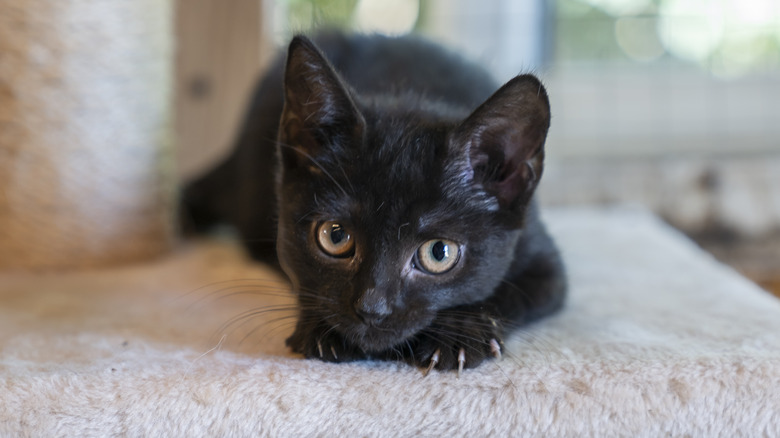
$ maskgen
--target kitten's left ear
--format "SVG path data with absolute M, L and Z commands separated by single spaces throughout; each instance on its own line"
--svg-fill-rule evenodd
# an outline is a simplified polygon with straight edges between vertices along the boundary
M 550 107 L 546 92 L 540 81 L 532 75 L 521 75 L 512 79 L 496 92 L 456 128 L 451 139 L 455 147 L 464 152 L 474 174 L 474 182 L 481 185 L 487 192 L 497 198 L 502 209 L 514 210 L 525 205 L 535 190 L 543 171 L 544 145 L 550 122 Z
M 347 87 L 322 53 L 309 39 L 303 36 L 296 36 L 290 43 L 284 77 L 285 102 L 280 124 L 280 141 L 291 146 L 304 155 L 298 154 L 286 148 L 282 152 L 283 161 L 289 166 L 294 165 L 303 157 L 316 155 L 328 138 L 357 136 L 365 123 L 354 103 Z

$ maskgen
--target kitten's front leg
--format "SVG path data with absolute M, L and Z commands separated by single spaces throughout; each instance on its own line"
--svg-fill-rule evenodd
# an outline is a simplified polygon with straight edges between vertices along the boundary
M 483 302 L 441 310 L 430 326 L 418 333 L 410 343 L 414 354 L 405 358 L 408 363 L 430 370 L 434 368 L 446 370 L 476 367 L 486 359 L 501 356 L 504 337 L 523 325 L 557 311 L 562 305 L 566 292 L 566 282 L 562 265 L 556 253 L 547 253 L 525 263 L 525 269 L 510 273 L 495 290 L 493 295 Z
M 503 325 L 498 315 L 484 304 L 476 304 L 441 310 L 431 325 L 420 332 L 410 342 L 411 354 L 405 357 L 406 362 L 425 369 L 426 374 L 435 367 L 440 370 L 457 369 L 459 375 L 463 368 L 474 368 L 487 359 L 500 357 L 503 346 Z
M 295 332 L 286 340 L 286 345 L 290 347 L 293 352 L 301 354 L 308 358 L 314 358 L 329 362 L 344 362 L 365 359 L 366 355 L 363 351 L 347 342 L 342 335 L 320 318 L 312 314 L 302 313 L 299 317 Z

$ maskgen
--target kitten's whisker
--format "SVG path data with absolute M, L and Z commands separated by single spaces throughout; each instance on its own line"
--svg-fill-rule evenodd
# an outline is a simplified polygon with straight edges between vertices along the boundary
M 297 315 L 294 314 L 284 315 L 270 320 L 264 321 L 259 325 L 265 327 L 273 324 L 273 327 L 269 330 L 265 331 L 260 339 L 262 341 L 268 338 L 278 330 L 282 328 L 287 328 L 291 327 L 295 325 L 297 321 Z
M 236 295 L 249 295 L 266 297 L 271 298 L 283 298 L 289 300 L 295 298 L 287 291 L 276 291 L 265 288 L 250 286 L 241 286 L 239 287 L 234 287 L 217 290 L 209 293 L 187 305 L 187 309 L 191 309 L 203 305 L 204 302 L 212 303 Z
M 258 291 L 254 289 L 247 289 L 245 290 L 239 290 L 223 294 L 215 298 L 214 301 L 218 301 L 236 296 L 247 295 L 255 295 L 267 297 L 283 297 L 283 295 L 272 295 L 264 293 L 264 291 Z M 285 298 L 294 298 L 288 296 Z M 225 290 L 221 292 L 226 292 Z
M 515 385 L 513 381 L 506 372 L 499 361 L 495 361 L 496 366 L 501 373 L 502 373 L 509 383 L 514 389 L 516 392 L 518 389 L 516 385 Z
M 348 176 L 340 162 L 336 162 L 336 163 L 345 179 L 345 180 L 347 184 L 350 188 L 352 192 L 353 193 L 357 193 L 356 192 Z
M 251 330 L 239 341 L 239 345 L 243 344 L 244 341 L 255 333 L 261 328 L 265 327 L 267 324 L 290 318 L 290 317 L 296 315 L 286 315 L 279 318 L 274 319 L 269 321 L 265 321 L 257 326 Z M 265 335 L 262 339 L 261 340 L 265 339 Z M 267 332 L 266 335 L 267 337 Z
M 284 285 L 289 286 L 289 283 L 281 281 L 271 279 L 253 278 L 246 278 L 244 279 L 235 279 L 212 282 L 184 293 L 177 297 L 172 300 L 176 301 L 181 300 L 188 296 L 195 294 L 204 290 L 211 287 L 228 283 L 248 282 L 249 281 L 254 282 L 258 282 L 263 285 L 269 285 L 276 284 L 282 286 Z
M 236 329 L 244 325 L 250 320 L 254 318 L 268 313 L 279 312 L 293 312 L 298 309 L 294 306 L 266 306 L 268 307 L 254 308 L 241 313 L 231 318 L 220 326 L 217 331 L 219 332 L 223 332 L 232 326 L 241 322 L 241 323 Z
M 408 338 L 405 342 L 405 344 L 409 351 L 410 356 L 412 363 L 415 363 L 416 362 L 415 358 L 414 351 L 410 343 L 409 339 Z
M 299 224 L 309 216 L 317 211 L 317 209 L 313 209 L 311 210 L 310 210 L 302 216 L 296 221 L 296 224 Z
M 451 341 L 457 345 L 467 345 L 466 341 L 473 341 L 474 343 L 487 345 L 488 341 L 477 338 L 476 337 L 443 329 L 435 329 L 429 328 L 427 330 Z M 470 345 L 469 348 L 473 348 Z

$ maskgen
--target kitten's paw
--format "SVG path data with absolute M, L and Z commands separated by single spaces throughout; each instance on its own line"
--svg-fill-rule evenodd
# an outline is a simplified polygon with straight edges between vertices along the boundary
M 301 354 L 308 358 L 314 358 L 329 362 L 346 362 L 365 358 L 365 353 L 354 346 L 347 344 L 341 335 L 337 333 L 330 327 L 319 326 L 309 329 L 299 326 L 296 330 L 286 341 L 286 345 L 290 347 L 293 352 Z
M 501 335 L 502 330 L 497 320 L 486 314 L 481 313 L 471 314 L 462 312 L 444 312 L 434 320 L 433 324 L 416 336 L 413 345 L 413 354 L 406 358 L 408 363 L 423 368 L 426 376 L 432 369 L 445 370 L 458 370 L 458 377 L 464 368 L 472 368 L 481 364 L 484 360 L 492 358 L 500 358 L 503 344 Z

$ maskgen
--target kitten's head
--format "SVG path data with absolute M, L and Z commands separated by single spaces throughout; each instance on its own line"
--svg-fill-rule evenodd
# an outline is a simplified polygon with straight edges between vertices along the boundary
M 550 118 L 549 105 L 544 88 L 534 76 L 519 76 L 508 82 L 476 109 L 449 108 L 405 96 L 365 97 L 352 91 L 310 41 L 298 36 L 290 45 L 285 75 L 285 105 L 279 129 L 279 223 L 277 249 L 282 267 L 299 292 L 301 306 L 367 352 L 382 351 L 395 346 L 431 323 L 438 310 L 485 299 L 491 295 L 512 262 L 515 244 L 523 228 L 526 210 L 542 173 L 545 140 Z

